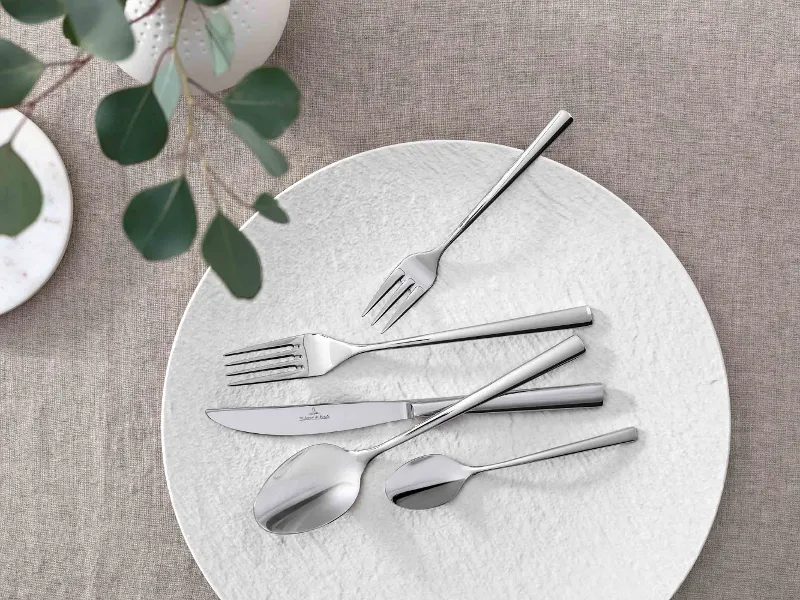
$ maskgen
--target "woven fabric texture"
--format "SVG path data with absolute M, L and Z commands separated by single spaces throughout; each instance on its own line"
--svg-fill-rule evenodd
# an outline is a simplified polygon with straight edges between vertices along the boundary
M 652 224 L 681 259 L 701 292 L 716 326 L 728 370 L 732 400 L 732 449 L 726 489 L 708 544 L 675 598 L 683 600 L 800 598 L 800 328 L 797 317 L 800 282 L 800 174 L 800 8 L 782 0 L 645 2 L 565 0 L 475 2 L 471 0 L 413 1 L 294 0 L 283 39 L 270 61 L 287 69 L 305 94 L 301 118 L 278 142 L 290 160 L 291 170 L 277 181 L 265 177 L 256 159 L 217 121 L 202 116 L 198 128 L 209 158 L 243 196 L 280 189 L 332 161 L 382 145 L 429 138 L 472 139 L 525 147 L 558 108 L 570 109 L 577 121 L 548 154 L 617 193 Z M 94 132 L 94 110 L 105 93 L 135 83 L 113 65 L 95 62 L 37 108 L 34 120 L 55 143 L 68 167 L 75 197 L 75 220 L 69 249 L 54 277 L 32 300 L 0 318 L 0 597 L 15 599 L 213 599 L 184 542 L 171 509 L 162 467 L 159 438 L 161 391 L 170 346 L 181 314 L 204 269 L 198 248 L 173 261 L 147 264 L 124 237 L 120 223 L 127 201 L 137 190 L 175 176 L 187 111 L 181 102 L 166 152 L 152 162 L 126 169 L 102 156 Z M 58 24 L 36 28 L 19 24 L 0 12 L 0 34 L 50 61 L 74 55 L 66 42 L 57 42 Z M 196 165 L 189 172 L 205 221 L 214 209 Z M 241 223 L 247 211 L 232 205 L 229 212 Z M 59 70 L 50 69 L 39 85 L 54 82 Z

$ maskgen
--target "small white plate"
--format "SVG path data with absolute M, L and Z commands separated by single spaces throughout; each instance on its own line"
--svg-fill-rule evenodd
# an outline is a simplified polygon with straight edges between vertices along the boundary
M 33 224 L 16 237 L 0 235 L 0 315 L 10 311 L 31 298 L 53 275 L 65 252 L 70 235 L 72 223 L 72 194 L 66 169 L 58 152 L 46 135 L 32 121 L 28 119 L 11 145 L 32 171 L 42 189 L 43 201 L 41 213 Z M 0 110 L 0 145 L 4 145 L 23 116 L 14 109 Z

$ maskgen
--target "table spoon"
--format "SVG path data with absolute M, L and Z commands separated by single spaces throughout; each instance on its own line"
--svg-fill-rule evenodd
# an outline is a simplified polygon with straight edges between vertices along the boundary
M 456 403 L 442 410 L 418 425 L 374 447 L 358 450 L 347 450 L 332 444 L 313 445 L 297 453 L 276 469 L 263 485 L 254 503 L 254 516 L 259 525 L 272 533 L 287 534 L 308 532 L 332 522 L 350 509 L 359 494 L 362 474 L 371 460 L 380 454 L 464 413 L 575 358 L 586 350 L 579 336 L 572 336 Z
M 638 430 L 633 426 L 614 432 L 498 463 L 481 466 L 469 466 L 443 455 L 429 455 L 416 458 L 406 463 L 390 476 L 385 487 L 386 495 L 393 503 L 404 508 L 416 510 L 430 509 L 448 503 L 456 497 L 465 483 L 472 475 L 499 469 L 522 465 L 635 441 L 638 439 Z

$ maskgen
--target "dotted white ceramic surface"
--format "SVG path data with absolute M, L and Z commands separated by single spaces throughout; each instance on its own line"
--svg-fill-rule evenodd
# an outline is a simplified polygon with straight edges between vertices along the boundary
M 609 390 L 604 408 L 510 414 L 466 415 L 377 458 L 364 475 L 361 497 L 346 516 L 312 533 L 283 537 L 262 531 L 252 517 L 252 502 L 267 476 L 285 459 L 311 443 L 330 442 L 350 449 L 377 444 L 410 425 L 398 423 L 331 435 L 282 438 L 242 434 L 220 427 L 205 416 L 204 408 L 446 396 L 471 392 L 571 334 L 563 331 L 370 354 L 352 359 L 324 377 L 247 387 L 226 387 L 222 352 L 246 345 L 305 332 L 319 332 L 359 343 L 381 339 L 360 315 L 364 305 L 391 268 L 408 253 L 431 248 L 441 241 L 520 154 L 516 149 L 482 143 L 441 141 L 398 145 L 361 154 L 321 170 L 286 190 L 280 197 L 293 222 L 283 227 L 255 217 L 244 229 L 259 250 L 265 273 L 263 289 L 254 301 L 235 301 L 212 273 L 205 276 L 187 308 L 172 350 L 164 391 L 162 425 L 164 461 L 173 506 L 188 545 L 205 576 L 221 599 L 452 598 L 459 600 L 497 598 L 665 600 L 673 594 L 694 563 L 712 525 L 725 480 L 730 436 L 730 407 L 725 369 L 713 326 L 697 290 L 674 254 L 649 225 L 611 192 L 564 166 L 541 157 L 443 256 L 438 284 L 386 336 L 400 337 L 587 304 L 595 308 L 596 324 L 578 331 L 589 349 L 583 357 L 535 381 L 536 386 L 603 381 Z M 638 443 L 474 477 L 452 504 L 430 511 L 407 511 L 391 505 L 384 495 L 384 480 L 406 460 L 425 453 L 444 453 L 468 463 L 490 463 L 631 425 L 642 430 Z
M 182 61 L 189 75 L 210 91 L 215 92 L 231 87 L 247 73 L 263 64 L 277 45 L 287 22 L 290 0 L 231 0 L 220 8 L 202 7 L 192 1 L 187 4 L 178 45 Z M 170 43 L 181 5 L 181 0 L 163 0 L 159 8 L 151 15 L 134 24 L 133 29 L 137 43 L 134 55 L 118 64 L 127 73 L 141 82 L 150 81 L 159 56 Z M 229 70 L 219 76 L 214 74 L 208 49 L 203 12 L 225 11 L 234 29 L 235 51 Z M 125 12 L 131 20 L 143 14 L 152 6 L 153 0 L 128 0 Z
M 65 251 L 70 234 L 72 221 L 72 195 L 66 169 L 56 149 L 44 133 L 28 119 L 11 145 L 31 170 L 39 183 L 43 196 L 42 210 L 36 221 L 19 235 L 14 237 L 0 235 L 0 314 L 10 311 L 27 300 L 37 292 L 53 274 Z M 0 110 L 0 144 L 5 144 L 22 117 L 15 109 Z

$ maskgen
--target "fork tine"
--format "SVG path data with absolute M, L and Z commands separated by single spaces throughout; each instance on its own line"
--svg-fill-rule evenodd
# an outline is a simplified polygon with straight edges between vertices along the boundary
M 293 367 L 304 368 L 303 356 L 288 356 L 289 360 L 284 360 L 280 362 L 273 362 L 266 365 L 235 371 L 226 374 L 230 377 L 233 376 L 249 374 L 261 372 L 275 371 L 289 367 Z
M 404 277 L 404 272 L 397 267 L 384 281 L 384 282 L 370 301 L 367 307 L 362 314 L 362 318 L 389 292 L 394 285 Z
M 382 329 L 381 334 L 385 333 L 389 328 L 413 306 L 426 291 L 420 286 L 416 286 L 411 291 L 409 295 L 398 304 L 396 309 L 392 315 L 388 317 L 388 321 Z
M 272 382 L 308 377 L 308 372 L 304 367 L 295 371 L 281 373 L 270 376 L 270 375 L 254 378 L 244 378 L 240 380 L 229 382 L 227 385 L 233 387 L 238 386 Z
M 265 350 L 277 350 L 286 347 L 299 347 L 299 342 L 298 337 L 294 336 L 268 342 L 241 348 L 224 354 L 225 357 Z
M 277 354 L 273 353 L 265 356 L 259 356 L 252 358 L 243 359 L 226 363 L 224 366 L 229 367 L 274 360 L 290 358 L 291 357 L 300 358 L 302 357 L 295 353 L 295 347 L 285 353 Z
M 371 325 L 375 325 L 376 322 L 385 315 L 390 308 L 411 288 L 415 285 L 415 281 L 409 278 L 404 278 L 395 290 L 390 296 L 388 300 L 385 304 L 375 315 L 372 320 Z

